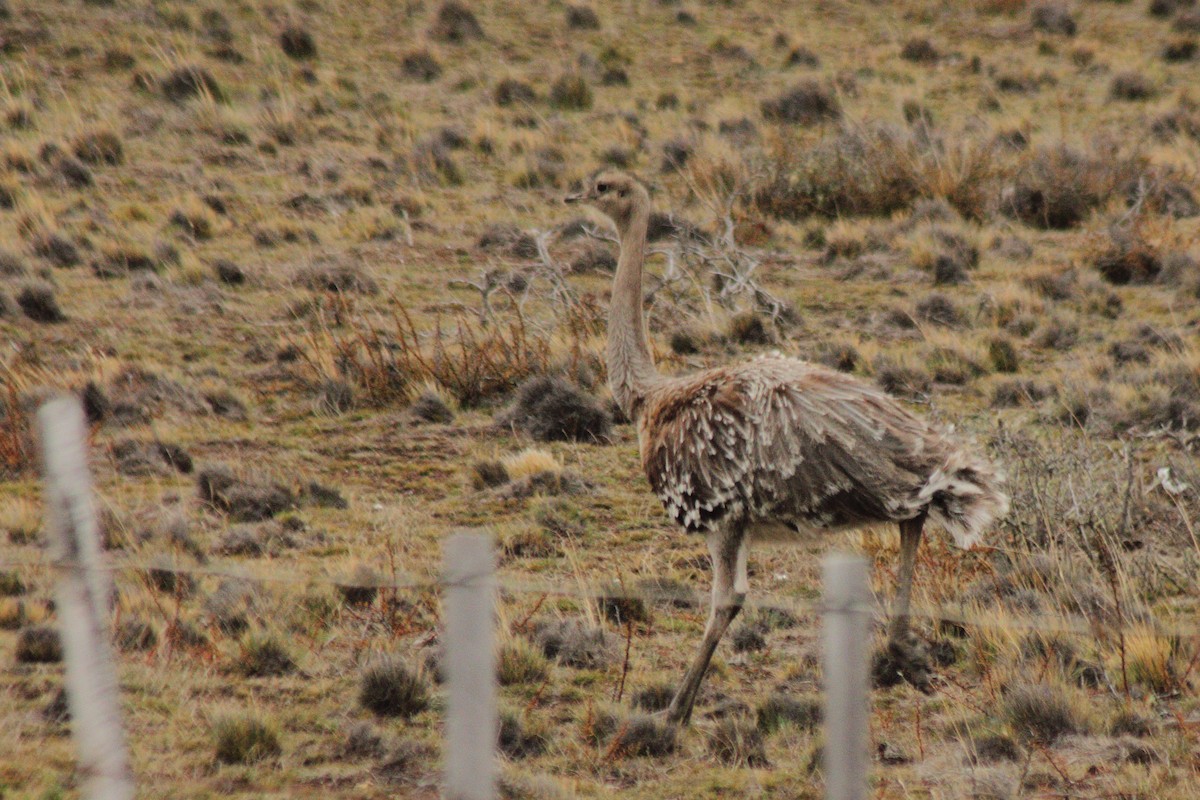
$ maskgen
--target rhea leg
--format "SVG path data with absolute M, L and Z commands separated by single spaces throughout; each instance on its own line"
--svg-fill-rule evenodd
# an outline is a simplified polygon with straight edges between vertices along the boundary
M 872 671 L 876 686 L 885 687 L 906 681 L 922 691 L 931 691 L 931 669 L 927 653 L 924 648 L 909 635 L 910 605 L 915 564 L 925 518 L 923 514 L 917 518 L 900 523 L 901 546 L 898 585 L 886 647 L 875 656 Z
M 689 721 L 698 691 L 717 645 L 731 622 L 741 609 L 748 589 L 747 570 L 747 545 L 743 529 L 739 527 L 713 532 L 707 539 L 712 560 L 713 576 L 711 611 L 700 648 L 667 711 L 667 721 L 685 726 Z
M 913 519 L 900 522 L 900 560 L 897 592 L 889 634 L 890 644 L 896 644 L 906 637 L 909 627 L 909 617 L 912 585 L 918 548 L 922 536 L 925 514 L 921 515 Z

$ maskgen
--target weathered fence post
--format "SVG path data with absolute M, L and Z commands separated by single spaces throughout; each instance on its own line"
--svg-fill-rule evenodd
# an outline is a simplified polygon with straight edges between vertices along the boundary
M 72 733 L 77 745 L 84 797 L 90 800 L 126 800 L 134 797 L 134 783 L 128 764 L 125 739 L 121 723 L 116 676 L 107 635 L 107 620 L 110 612 L 111 584 L 102 564 L 98 527 L 92 503 L 91 485 L 86 456 L 86 429 L 83 408 L 75 397 L 63 397 L 46 402 L 38 411 L 44 470 L 48 528 L 53 540 L 53 558 L 59 573 L 57 584 L 57 610 L 66 658 L 66 680 Z
M 490 534 L 463 531 L 453 534 L 447 541 L 444 548 L 446 589 L 445 600 L 446 628 L 445 658 L 448 689 L 447 750 L 445 760 L 445 794 L 451 800 L 495 800 L 495 760 L 497 721 L 493 633 L 495 609 L 495 562 Z
M 825 729 L 824 768 L 827 800 L 866 800 L 868 787 L 869 735 L 868 665 L 869 661 L 871 602 L 866 561 L 859 557 L 835 553 L 826 558 L 824 564 L 824 685 L 826 701 L 824 720 Z

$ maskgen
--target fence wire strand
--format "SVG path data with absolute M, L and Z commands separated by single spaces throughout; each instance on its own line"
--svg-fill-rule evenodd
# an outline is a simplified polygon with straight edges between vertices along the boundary
M 235 580 L 264 585 L 358 587 L 397 591 L 436 592 L 489 577 L 481 574 L 461 576 L 452 582 L 443 577 L 363 580 L 315 575 L 276 574 L 268 575 L 249 574 L 239 569 L 202 566 L 182 566 L 126 560 L 119 563 L 106 563 L 99 568 L 111 574 L 156 573 Z M 910 605 L 909 617 L 931 622 L 977 629 L 1094 635 L 1098 632 L 1146 631 L 1147 623 L 1139 621 L 1101 621 L 1070 614 L 1045 614 L 999 619 L 987 613 L 971 614 L 964 610 L 916 603 Z M 502 594 L 563 597 L 593 603 L 611 602 L 617 599 L 632 599 L 684 609 L 705 610 L 708 602 L 707 593 L 682 589 L 664 590 L 642 585 L 632 589 L 614 581 L 611 585 L 574 581 L 574 586 L 502 575 L 498 571 L 494 574 L 496 587 Z M 798 615 L 821 615 L 831 610 L 820 601 L 753 591 L 744 604 L 746 610 L 783 610 Z M 0 569 L 10 570 L 36 568 L 57 571 L 73 567 L 72 562 L 35 559 L 0 559 Z M 1187 625 L 1163 626 L 1156 621 L 1150 631 L 1156 635 L 1183 638 L 1200 638 L 1200 626 Z M 886 612 L 886 598 L 879 598 L 873 606 L 857 609 L 865 613 Z

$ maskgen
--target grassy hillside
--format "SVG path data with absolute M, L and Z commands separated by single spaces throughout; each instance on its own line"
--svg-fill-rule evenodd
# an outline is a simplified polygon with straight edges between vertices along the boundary
M 963 554 L 935 533 L 919 562 L 915 603 L 959 622 L 923 618 L 918 630 L 938 663 L 930 695 L 902 683 L 874 691 L 875 797 L 1191 797 L 1200 775 L 1199 590 L 1200 234 L 1200 8 L 1190 2 L 836 2 L 456 3 L 341 0 L 270 3 L 171 0 L 0 0 L 0 719 L 0 797 L 77 797 L 74 757 L 63 707 L 30 409 L 55 390 L 79 391 L 91 416 L 99 501 L 120 597 L 114 630 L 134 765 L 144 797 L 436 797 L 443 698 L 437 685 L 439 594 L 379 584 L 436 579 L 445 534 L 480 525 L 495 532 L 505 582 L 557 586 L 562 593 L 506 591 L 501 610 L 505 797 L 820 797 L 818 563 L 831 547 L 854 548 L 871 557 L 881 627 L 895 583 L 897 532 L 884 529 L 751 554 L 752 608 L 718 650 L 691 728 L 676 738 L 637 716 L 658 708 L 697 646 L 707 611 L 692 596 L 707 589 L 707 551 L 668 522 L 640 472 L 634 428 L 612 414 L 603 365 L 604 316 L 616 247 L 606 226 L 560 200 L 598 166 L 629 168 L 650 185 L 658 211 L 646 295 L 659 367 L 675 373 L 776 349 L 859 375 L 973 439 L 1007 471 L 1015 508 L 985 547 Z M 545 374 L 562 378 L 546 398 L 524 383 Z M 553 439 L 573 407 L 579 436 Z

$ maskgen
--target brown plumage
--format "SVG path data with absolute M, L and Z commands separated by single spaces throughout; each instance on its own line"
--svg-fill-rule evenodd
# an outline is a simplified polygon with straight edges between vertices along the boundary
M 755 540 L 788 538 L 795 531 L 833 531 L 884 522 L 898 522 L 901 530 L 901 563 L 890 645 L 898 646 L 907 634 L 908 607 L 917 548 L 926 518 L 941 524 L 963 548 L 975 544 L 992 521 L 1006 513 L 1008 501 L 994 467 L 872 385 L 812 364 L 775 354 L 674 379 L 657 374 L 650 356 L 642 314 L 641 275 L 650 202 L 644 186 L 619 172 L 602 172 L 590 179 L 584 193 L 568 199 L 589 202 L 614 221 L 620 234 L 621 254 L 614 283 L 608 334 L 608 381 L 620 406 L 637 421 L 642 464 L 667 513 L 688 531 L 706 534 L 714 570 L 712 610 L 702 645 L 667 713 L 672 721 L 686 724 L 712 653 L 747 593 L 746 561 L 748 545 Z

